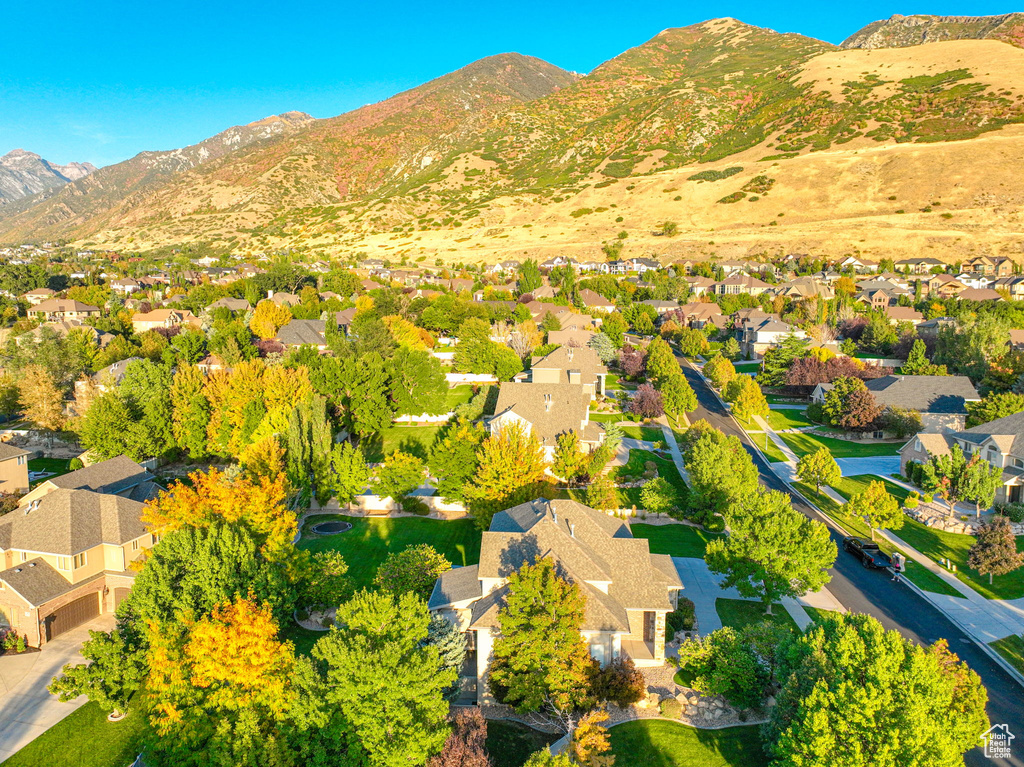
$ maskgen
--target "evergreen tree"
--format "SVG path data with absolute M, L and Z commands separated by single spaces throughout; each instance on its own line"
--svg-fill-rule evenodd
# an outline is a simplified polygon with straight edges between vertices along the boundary
M 933 365 L 926 356 L 926 349 L 924 341 L 918 339 L 914 341 L 906 361 L 902 366 L 901 371 L 903 375 L 918 375 L 943 376 L 948 375 L 945 365 Z
M 323 489 L 332 493 L 341 506 L 345 506 L 366 488 L 371 474 L 361 448 L 352 446 L 348 441 L 333 446 L 331 453 L 328 483 Z
M 615 361 L 617 355 L 616 350 L 610 339 L 605 333 L 601 332 L 593 335 L 587 345 L 596 351 L 602 362 L 607 365 Z
M 807 339 L 792 335 L 788 335 L 776 346 L 766 351 L 762 365 L 762 369 L 757 378 L 760 385 L 768 387 L 777 387 L 785 384 L 787 372 L 793 361 L 805 355 L 809 343 Z
M 193 459 L 201 459 L 207 455 L 207 430 L 210 419 L 210 404 L 204 392 L 204 376 L 194 365 L 180 365 L 174 375 L 169 393 L 172 409 L 172 431 L 179 448 L 188 452 Z

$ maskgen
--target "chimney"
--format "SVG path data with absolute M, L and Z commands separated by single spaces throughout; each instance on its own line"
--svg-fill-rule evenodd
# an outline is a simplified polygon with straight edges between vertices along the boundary
M 545 412 L 550 412 L 552 404 L 552 395 L 548 393 L 544 395 L 545 408 Z
M 573 359 L 574 353 L 574 349 L 570 346 L 568 347 L 567 348 L 567 358 L 570 363 Z
M 570 384 L 581 384 L 581 370 L 568 370 L 568 380 Z

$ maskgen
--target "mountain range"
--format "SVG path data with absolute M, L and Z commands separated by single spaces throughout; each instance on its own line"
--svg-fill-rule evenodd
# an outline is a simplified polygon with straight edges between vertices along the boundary
M 896 16 L 870 25 L 838 45 L 722 19 L 666 31 L 581 76 L 519 53 L 493 56 L 376 104 L 324 120 L 295 111 L 231 129 L 198 144 L 170 152 L 149 152 L 0 208 L 0 241 L 63 237 L 97 246 L 143 251 L 188 243 L 219 252 L 255 253 L 285 247 L 327 254 L 348 252 L 461 261 L 569 253 L 584 258 L 603 258 L 602 251 L 698 256 L 793 251 L 887 255 L 918 253 L 954 258 L 976 252 L 1021 253 L 1024 182 L 1016 171 L 1024 157 L 1024 14 L 993 17 Z M 660 223 L 676 221 L 678 236 L 659 237 Z
M 0 158 L 0 205 L 59 188 L 70 182 L 83 178 L 97 169 L 89 163 L 70 163 L 66 165 L 60 165 L 47 161 L 37 154 L 20 149 L 15 149 Z

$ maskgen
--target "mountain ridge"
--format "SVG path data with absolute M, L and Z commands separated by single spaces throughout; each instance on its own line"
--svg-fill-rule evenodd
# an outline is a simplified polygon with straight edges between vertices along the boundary
M 66 184 L 84 177 L 97 170 L 92 164 L 75 162 L 62 165 L 48 161 L 35 153 L 17 148 L 0 157 L 0 204 L 9 203 L 44 192 L 62 187 Z

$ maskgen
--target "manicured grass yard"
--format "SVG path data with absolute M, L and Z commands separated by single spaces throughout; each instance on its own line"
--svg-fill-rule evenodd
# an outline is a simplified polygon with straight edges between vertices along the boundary
M 772 428 L 777 431 L 804 427 L 812 425 L 807 418 L 804 411 L 791 409 L 779 410 L 771 409 L 767 421 Z
M 824 617 L 829 615 L 836 614 L 836 611 L 829 610 L 821 608 L 816 608 L 804 605 L 803 608 L 810 618 L 814 621 L 819 621 Z
M 652 442 L 664 441 L 664 436 L 660 427 L 643 426 L 635 425 L 623 425 L 621 428 L 625 437 L 635 439 Z
M 622 413 L 602 413 L 590 412 L 589 416 L 589 420 L 592 421 L 606 423 L 616 423 L 626 419 Z
M 898 443 L 861 443 L 819 436 L 806 433 L 785 433 L 780 435 L 790 448 L 800 457 L 808 453 L 817 451 L 820 447 L 825 446 L 830 450 L 835 458 L 881 456 L 894 456 L 898 454 Z
M 717 730 L 700 730 L 677 722 L 655 719 L 631 721 L 612 727 L 609 731 L 612 752 L 616 757 L 616 765 L 627 767 L 767 767 L 768 760 L 763 750 L 758 726 L 733 727 Z
M 626 465 L 612 469 L 611 476 L 614 481 L 619 481 L 625 476 L 638 477 L 643 476 L 645 463 L 651 461 L 656 464 L 659 476 L 665 478 L 667 482 L 673 486 L 685 504 L 685 499 L 688 493 L 688 489 L 673 461 L 656 456 L 653 452 L 633 449 L 629 454 L 629 459 Z M 641 507 L 640 498 L 641 488 L 620 488 L 618 492 L 623 509 L 633 506 Z
M 329 515 L 318 515 L 306 521 L 305 528 L 330 519 L 340 519 L 353 523 L 353 529 L 334 535 L 319 536 L 305 532 L 298 546 L 313 552 L 331 550 L 340 552 L 348 565 L 353 588 L 359 589 L 370 586 L 378 567 L 389 553 L 400 551 L 411 545 L 425 543 L 432 546 L 449 559 L 455 567 L 479 563 L 480 533 L 472 519 L 447 521 L 409 517 L 395 518 L 360 518 Z
M 758 373 L 761 369 L 761 362 L 735 362 L 734 367 L 738 373 Z
M 57 476 L 69 473 L 69 469 L 70 460 L 66 459 L 44 458 L 29 459 L 28 466 L 29 472 L 46 472 L 53 476 Z M 41 479 L 30 484 L 34 485 L 43 480 Z M 42 479 L 49 479 L 48 476 Z
M 473 397 L 473 385 L 458 385 L 448 390 L 446 402 L 449 410 L 453 410 L 458 406 L 467 402 Z
M 625 380 L 618 374 L 612 373 L 608 373 L 605 379 L 605 392 L 628 390 L 633 390 L 637 388 L 637 383 L 632 381 Z
M 704 558 L 707 542 L 724 535 L 720 533 L 712 533 L 697 527 L 679 524 L 667 525 L 652 525 L 637 523 L 630 525 L 635 537 L 648 539 L 651 553 L 679 557 Z
M 426 457 L 437 434 L 445 424 L 429 424 L 416 426 L 405 426 L 395 425 L 386 429 L 379 434 L 363 440 L 361 444 L 365 454 L 366 460 L 372 463 L 379 463 L 388 455 L 397 450 L 413 454 L 422 458 Z
M 550 745 L 558 737 L 540 732 L 518 722 L 501 720 L 488 720 L 487 727 L 486 748 L 495 767 L 521 767 L 532 754 Z
M 765 432 L 751 433 L 748 432 L 750 439 L 765 455 L 769 462 L 784 462 L 788 459 L 782 452 L 780 448 L 772 441 L 770 437 L 766 437 Z
M 97 704 L 89 702 L 69 715 L 2 763 L 6 767 L 37 767 L 42 764 L 52 767 L 124 767 L 134 761 L 140 751 L 140 743 L 149 730 L 148 720 L 140 707 L 131 708 L 127 717 L 116 724 L 107 722 L 106 715 Z
M 1012 635 L 989 644 L 994 649 L 1015 668 L 1022 673 L 1024 673 L 1024 639 L 1020 636 Z
M 783 626 L 789 627 L 796 631 L 798 627 L 793 619 L 781 604 L 772 604 L 772 615 L 767 615 L 761 602 L 723 598 L 717 598 L 715 602 L 716 611 L 724 626 L 730 626 L 738 629 L 749 625 L 767 621 Z
M 907 518 L 903 527 L 893 532 L 908 544 L 937 562 L 944 558 L 952 561 L 957 567 L 956 576 L 984 596 L 991 599 L 1015 599 L 1024 597 L 1024 567 L 1005 575 L 994 577 L 992 585 L 989 584 L 989 577 L 981 575 L 967 565 L 968 552 L 975 540 L 973 536 L 940 531 Z M 1024 537 L 1017 537 L 1017 551 L 1024 551 Z

